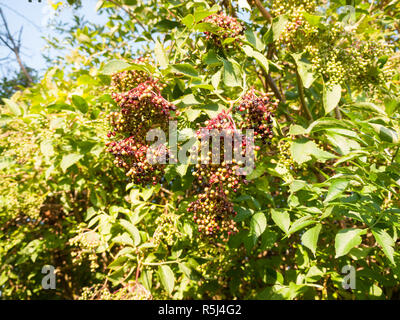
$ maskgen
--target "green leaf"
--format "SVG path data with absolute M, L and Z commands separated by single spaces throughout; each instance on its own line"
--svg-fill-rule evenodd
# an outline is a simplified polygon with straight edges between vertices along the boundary
M 212 5 L 214 6 L 209 9 L 203 9 L 195 10 L 194 15 L 195 21 L 198 22 L 211 15 L 219 11 L 219 6 L 217 5 Z
M 175 282 L 175 278 L 173 272 L 169 266 L 165 265 L 161 265 L 158 272 L 161 282 L 163 286 L 168 293 L 169 294 L 171 294 L 174 288 Z
M 176 170 L 178 174 L 182 177 L 185 176 L 186 173 L 189 166 L 188 164 L 180 164 L 176 166 Z
M 316 222 L 315 220 L 310 220 L 311 218 L 311 216 L 305 216 L 297 220 L 292 223 L 288 232 L 290 234 L 294 233 Z
M 191 65 L 187 63 L 183 64 L 176 64 L 172 65 L 172 69 L 180 73 L 187 75 L 191 77 L 198 77 L 198 73 L 195 68 Z
M 289 129 L 289 134 L 292 135 L 302 135 L 308 132 L 307 131 L 303 126 L 295 124 L 291 124 L 290 128 Z
M 311 250 L 314 255 L 315 256 L 317 245 L 318 240 L 319 236 L 322 226 L 321 224 L 318 224 L 312 228 L 308 230 L 303 234 L 301 238 L 302 244 Z
M 77 95 L 73 95 L 72 97 L 72 101 L 74 105 L 78 108 L 78 110 L 85 114 L 86 113 L 87 113 L 89 107 L 88 106 L 88 102 L 87 104 L 86 100 L 81 97 Z
M 154 50 L 155 52 L 156 59 L 161 68 L 167 68 L 168 64 L 169 64 L 168 60 L 167 55 L 161 43 L 157 40 L 156 41 Z
M 300 164 L 311 160 L 312 158 L 311 156 L 315 157 L 319 161 L 323 162 L 329 159 L 335 158 L 335 155 L 320 149 L 317 146 L 314 142 L 304 138 L 293 141 L 290 149 L 292 157 L 294 161 Z
M 130 66 L 130 64 L 124 61 L 120 60 L 113 60 L 108 63 L 104 65 L 104 66 L 100 71 L 102 74 L 109 75 L 120 72 L 124 70 Z
M 271 209 L 271 215 L 272 219 L 278 227 L 282 230 L 283 230 L 287 235 L 289 230 L 290 224 L 290 216 L 288 212 L 281 210 L 279 210 Z
M 9 99 L 5 98 L 3 98 L 3 100 L 5 104 L 10 110 L 13 113 L 17 116 L 20 116 L 22 113 L 22 108 L 15 102 Z
M 383 251 L 393 265 L 397 265 L 396 264 L 394 260 L 394 248 L 395 242 L 385 230 L 376 228 L 372 228 L 371 231 L 379 245 L 381 246 Z
M 345 255 L 350 252 L 351 249 L 361 244 L 362 240 L 361 235 L 365 233 L 365 230 L 361 229 L 341 229 L 337 234 L 335 238 L 335 248 L 336 254 L 335 258 L 337 258 Z
M 306 12 L 303 12 L 303 15 L 306 20 L 313 26 L 318 26 L 319 23 L 322 18 L 322 16 L 313 15 Z
M 64 155 L 63 157 L 60 164 L 61 168 L 63 170 L 64 174 L 68 168 L 73 165 L 77 162 L 82 158 L 84 157 L 83 155 L 75 153 L 70 153 L 72 154 Z
M 265 71 L 267 74 L 269 71 L 269 66 L 267 58 L 259 52 L 252 49 L 250 46 L 244 45 L 242 48 L 246 55 L 249 57 L 255 58 Z
M 41 142 L 40 147 L 42 154 L 46 156 L 46 157 L 50 157 L 54 155 L 54 149 L 51 140 L 45 140 Z
M 369 112 L 373 111 L 372 112 L 385 116 L 387 116 L 386 111 L 381 108 L 373 103 L 369 102 L 357 102 L 359 103 L 350 104 L 349 107 L 354 108 L 360 109 Z
M 221 64 L 221 60 L 220 59 L 217 55 L 215 51 L 212 49 L 211 49 L 202 57 L 202 61 L 208 65 Z
M 254 31 L 250 29 L 248 29 L 245 31 L 245 35 L 247 42 L 253 46 L 253 47 L 259 51 L 263 51 L 265 49 L 265 45 L 262 40 L 258 37 Z
M 246 176 L 246 180 L 253 180 L 259 177 L 267 171 L 267 164 L 263 162 L 259 163 L 258 163 L 255 168 L 250 174 Z
M 202 110 L 198 109 L 189 108 L 185 110 L 185 114 L 186 114 L 189 121 L 192 122 L 200 116 Z
M 330 112 L 335 109 L 339 102 L 341 97 L 341 86 L 338 84 L 333 85 L 330 89 L 324 83 L 323 94 L 323 103 L 325 111 L 326 114 Z
M 250 235 L 254 237 L 256 239 L 265 231 L 267 224 L 267 220 L 264 213 L 262 212 L 258 212 L 252 216 L 250 223 Z
M 285 15 L 281 15 L 273 19 L 272 30 L 273 37 L 273 41 L 277 41 L 279 39 L 282 32 L 285 28 L 288 21 L 288 17 Z
M 184 25 L 190 29 L 191 29 L 195 21 L 195 17 L 191 14 L 189 14 L 185 16 L 181 21 Z
M 242 86 L 240 67 L 235 61 L 231 60 L 232 61 L 223 59 L 224 69 L 224 82 L 226 86 L 231 87 Z
M 134 246 L 134 242 L 133 241 L 129 234 L 125 232 L 125 233 L 114 238 L 113 241 L 114 243 L 126 245 Z
M 221 80 L 222 69 L 219 70 L 213 75 L 211 79 L 211 83 L 215 90 L 216 89 L 217 91 L 218 87 L 218 86 Z
M 121 225 L 122 226 L 128 231 L 133 238 L 134 242 L 133 244 L 134 246 L 138 246 L 140 244 L 141 240 L 140 234 L 138 229 L 130 222 L 124 219 L 120 219 L 120 221 L 119 221 Z
M 373 123 L 369 123 L 373 128 L 374 130 L 379 136 L 382 141 L 384 141 L 396 144 L 399 143 L 399 136 L 397 132 L 393 130 L 382 125 Z
M 198 23 L 192 28 L 195 30 L 199 32 L 203 32 L 207 31 L 212 33 L 216 33 L 219 29 L 218 27 L 213 24 L 205 22 L 201 22 L 203 23 Z
M 349 180 L 343 179 L 336 179 L 332 182 L 331 182 L 327 195 L 324 201 L 324 205 L 325 204 L 335 199 L 343 193 L 346 189 L 349 184 Z
M 303 85 L 305 88 L 309 88 L 315 80 L 317 76 L 313 70 L 312 67 L 312 63 L 311 63 L 304 57 L 302 53 L 298 53 L 296 54 L 292 54 L 297 66 L 297 70 L 302 81 Z

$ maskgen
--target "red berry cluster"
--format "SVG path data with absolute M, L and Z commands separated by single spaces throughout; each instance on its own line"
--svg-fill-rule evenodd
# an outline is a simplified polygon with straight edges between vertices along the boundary
M 111 84 L 110 88 L 112 92 L 125 92 L 130 90 L 134 88 L 140 84 L 147 81 L 151 79 L 147 72 L 139 70 L 126 70 L 112 75 Z M 141 57 L 132 61 L 135 64 L 142 64 L 150 62 L 150 57 Z
M 224 146 L 225 141 L 221 133 L 225 133 L 225 135 L 231 137 L 232 144 L 231 149 L 233 146 L 232 158 L 236 152 L 240 151 L 243 157 L 246 144 L 246 140 L 241 137 L 241 146 L 242 150 L 237 150 L 237 146 L 234 145 L 234 139 L 239 137 L 236 136 L 237 133 L 234 122 L 230 115 L 226 112 L 222 112 L 212 119 L 205 122 L 205 127 L 196 132 L 198 138 L 200 142 L 204 135 L 209 133 L 211 138 L 213 133 L 217 133 L 220 137 L 220 153 L 218 154 L 219 160 L 218 158 L 219 163 L 213 163 L 212 152 L 208 151 L 206 158 L 201 160 L 201 164 L 196 164 L 196 170 L 192 174 L 198 179 L 198 183 L 206 192 L 209 189 L 215 189 L 216 187 L 223 188 L 225 194 L 228 195 L 230 191 L 237 192 L 244 177 L 237 173 L 243 163 L 238 162 L 233 158 L 231 163 L 227 163 L 224 158 L 225 144 Z M 206 129 L 208 133 L 203 133 L 202 129 Z
M 165 86 L 154 80 L 150 76 L 135 71 L 135 73 L 123 72 L 113 76 L 114 82 L 114 90 L 122 92 L 112 92 L 112 97 L 121 109 L 117 112 L 111 112 L 108 116 L 113 130 L 107 134 L 109 138 L 117 136 L 120 140 L 116 141 L 111 141 L 106 144 L 109 152 L 115 156 L 114 163 L 118 166 L 125 169 L 127 176 L 131 177 L 134 183 L 144 185 L 153 184 L 157 184 L 160 180 L 164 172 L 165 164 L 160 163 L 159 159 L 167 160 L 168 154 L 165 146 L 161 145 L 157 151 L 150 148 L 146 141 L 146 135 L 151 128 L 159 128 L 165 132 L 168 132 L 168 120 L 172 118 L 171 111 L 175 111 L 175 106 L 162 97 L 160 90 Z M 146 61 L 142 59 L 137 61 L 137 63 Z
M 136 184 L 146 185 L 150 183 L 154 185 L 159 182 L 164 172 L 165 165 L 158 163 L 162 156 L 166 154 L 166 150 L 163 146 L 156 150 L 151 149 L 148 145 L 135 141 L 133 137 L 130 137 L 116 142 L 114 141 L 107 143 L 108 151 L 115 156 L 114 164 L 119 167 L 125 169 L 127 176 L 132 178 L 132 181 Z
M 237 20 L 237 19 L 233 17 L 227 16 L 223 13 L 217 13 L 219 14 L 214 14 L 207 17 L 202 21 L 212 24 L 218 28 L 215 32 L 205 31 L 206 39 L 212 39 L 217 45 L 221 45 L 222 41 L 228 38 L 237 38 L 243 33 L 245 29 L 242 23 Z
M 276 110 L 278 103 L 272 100 L 269 94 L 262 93 L 251 88 L 242 99 L 236 110 L 241 114 L 243 120 L 240 124 L 240 129 L 254 129 L 254 135 L 256 139 L 259 137 L 264 144 L 273 138 L 272 124 L 275 110 Z
M 209 151 L 205 159 L 203 157 L 200 164 L 196 164 L 196 169 L 192 174 L 198 179 L 195 184 L 203 192 L 195 196 L 195 201 L 189 204 L 188 211 L 193 213 L 195 222 L 198 224 L 198 230 L 203 234 L 207 236 L 214 235 L 224 240 L 231 234 L 237 231 L 236 225 L 233 219 L 236 214 L 233 209 L 233 205 L 229 199 L 231 192 L 236 193 L 240 187 L 242 183 L 247 183 L 243 175 L 239 175 L 238 170 L 242 167 L 243 163 L 237 161 L 233 158 L 231 162 L 224 159 L 224 138 L 221 133 L 231 137 L 233 149 L 232 156 L 234 157 L 235 153 L 240 151 L 242 156 L 245 156 L 246 139 L 240 136 L 241 150 L 238 150 L 234 143 L 235 136 L 238 132 L 235 127 L 234 121 L 229 113 L 223 112 L 212 119 L 205 122 L 206 126 L 197 131 L 197 137 L 201 140 L 206 134 L 212 136 L 213 131 L 219 135 L 220 139 L 220 146 L 219 163 L 212 163 L 212 152 Z M 207 129 L 206 132 L 201 129 Z
M 217 188 L 216 191 L 212 190 L 208 192 L 202 193 L 197 196 L 197 200 L 189 204 L 187 211 L 193 213 L 193 219 L 198 225 L 198 231 L 209 239 L 212 237 L 226 241 L 230 235 L 236 233 L 238 230 L 235 221 L 232 219 L 237 215 L 233 208 L 233 204 L 228 199 L 222 188 Z
M 135 88 L 127 92 L 117 93 L 113 91 L 112 97 L 119 105 L 121 109 L 120 112 L 110 113 L 111 123 L 114 129 L 109 135 L 114 135 L 118 132 L 135 136 L 137 140 L 144 141 L 147 132 L 152 128 L 159 127 L 165 131 L 168 127 L 168 120 L 171 118 L 170 111 L 175 110 L 175 106 L 162 97 L 157 83 L 153 81 L 147 81 L 140 84 Z

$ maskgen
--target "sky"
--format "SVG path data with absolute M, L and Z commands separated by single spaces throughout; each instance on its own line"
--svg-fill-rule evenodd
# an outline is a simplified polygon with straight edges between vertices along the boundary
M 63 3 L 67 6 L 67 1 L 51 0 L 27 0 L 0 0 L 0 6 L 7 20 L 10 31 L 13 35 L 17 36 L 21 26 L 23 29 L 21 39 L 22 46 L 21 51 L 22 61 L 29 67 L 36 69 L 41 74 L 46 68 L 46 63 L 43 57 L 43 48 L 46 44 L 42 37 L 48 34 L 54 34 L 52 30 L 46 27 L 47 23 L 54 15 L 55 11 L 49 3 Z M 0 59 L 10 56 L 10 60 L 4 61 L 0 60 L 0 75 L 6 76 L 19 68 L 16 62 L 15 57 L 7 47 L 0 43 Z M 85 19 L 95 23 L 101 23 L 105 22 L 105 17 L 97 13 L 95 9 L 97 0 L 82 0 L 83 7 L 78 10 L 79 15 L 83 15 Z M 71 21 L 73 16 L 73 12 L 72 8 L 67 7 L 61 11 L 61 15 L 55 18 L 66 22 Z M 4 32 L 4 26 L 0 20 L 0 33 Z

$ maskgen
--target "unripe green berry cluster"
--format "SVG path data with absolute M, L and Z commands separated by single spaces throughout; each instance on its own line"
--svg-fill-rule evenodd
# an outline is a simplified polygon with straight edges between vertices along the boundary
M 153 234 L 151 242 L 157 245 L 161 244 L 161 243 L 165 244 L 169 246 L 173 245 L 177 239 L 179 239 L 183 236 L 179 230 L 177 226 L 179 216 L 172 214 L 163 214 L 156 218 L 155 223 L 157 227 Z
M 152 295 L 144 286 L 137 282 L 133 281 L 128 281 L 130 282 L 122 284 L 122 287 L 114 292 L 110 292 L 110 290 L 105 285 L 97 284 L 91 287 L 84 287 L 80 296 L 78 300 L 152 300 Z
M 320 2 L 321 1 L 307 0 L 273 0 L 272 3 L 271 14 L 274 16 L 285 15 L 283 14 L 289 15 L 295 11 L 300 12 L 306 12 L 310 13 L 314 12 L 317 6 Z

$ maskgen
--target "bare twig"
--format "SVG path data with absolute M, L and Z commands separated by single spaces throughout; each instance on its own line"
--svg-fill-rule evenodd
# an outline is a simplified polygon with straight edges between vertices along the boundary
M 1 8 L 0 9 L 0 14 L 4 24 L 4 26 L 6 30 L 6 34 L 1 36 L 0 37 L 0 41 L 14 53 L 21 70 L 23 72 L 27 79 L 29 84 L 32 84 L 33 81 L 30 75 L 22 62 L 20 55 L 21 40 L 22 28 L 20 29 L 18 38 L 17 43 L 14 39 L 9 29 L 8 24 Z
M 132 12 L 124 7 L 124 6 L 113 0 L 106 0 L 112 3 L 116 6 L 123 10 L 124 11 L 132 18 L 142 27 L 144 31 L 147 31 L 143 24 L 136 16 L 132 14 Z

